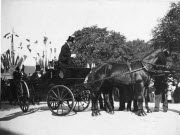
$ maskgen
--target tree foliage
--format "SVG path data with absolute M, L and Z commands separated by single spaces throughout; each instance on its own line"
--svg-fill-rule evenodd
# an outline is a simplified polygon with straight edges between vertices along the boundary
M 152 44 L 148 43 L 150 42 L 146 42 L 143 40 L 138 39 L 136 40 L 126 42 L 126 45 L 129 51 L 128 53 L 127 51 L 127 55 L 130 56 L 131 56 L 131 60 L 140 60 L 148 53 L 153 50 L 153 48 Z
M 165 17 L 160 20 L 159 19 L 159 24 L 154 28 L 153 33 L 153 38 L 155 47 L 163 46 L 168 45 L 171 50 L 171 51 L 175 51 L 179 50 L 180 52 L 180 2 L 176 3 L 171 3 L 170 9 L 166 15 L 165 16 Z
M 118 32 L 112 31 L 108 31 L 107 28 L 99 28 L 96 26 L 92 26 L 90 27 L 86 27 L 81 30 L 75 31 L 73 35 L 75 36 L 76 42 L 75 44 L 71 46 L 73 53 L 77 54 L 77 58 L 76 62 L 79 63 L 83 64 L 83 66 L 87 63 L 94 63 L 98 65 L 105 62 L 118 62 L 120 63 L 133 60 L 140 59 L 151 49 L 149 44 L 144 41 L 139 39 L 127 42 L 125 36 L 122 35 Z
M 116 59 L 114 58 L 121 59 L 119 58 L 122 53 L 120 47 L 124 45 L 125 43 L 126 38 L 124 36 L 117 32 L 113 31 L 108 31 L 107 28 L 99 28 L 96 26 L 92 26 L 90 27 L 86 27 L 81 30 L 76 31 L 73 35 L 75 36 L 76 42 L 72 47 L 72 51 L 77 54 L 77 59 L 83 63 L 93 63 L 91 62 L 98 64 L 109 61 L 111 60 L 112 61 Z

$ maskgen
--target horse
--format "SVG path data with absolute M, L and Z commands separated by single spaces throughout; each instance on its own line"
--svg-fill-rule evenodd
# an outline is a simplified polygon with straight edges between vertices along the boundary
M 165 59 L 166 61 L 164 53 L 162 49 L 157 49 L 159 50 L 155 50 L 143 58 L 143 60 L 140 60 L 125 64 L 123 63 L 105 63 L 97 67 L 91 74 L 92 75 L 88 77 L 88 82 L 91 82 L 90 88 L 91 92 L 92 108 L 91 107 L 92 112 L 92 116 L 96 116 L 100 114 L 99 110 L 98 109 L 98 104 L 97 102 L 100 94 L 103 93 L 104 89 L 101 89 L 108 86 L 109 90 L 112 90 L 113 87 L 121 88 L 123 87 L 127 87 L 128 85 L 132 85 L 135 93 L 134 98 L 138 103 L 138 110 L 137 115 L 142 116 L 146 115 L 146 114 L 143 108 L 143 100 L 145 96 L 146 91 L 144 90 L 148 89 L 149 84 L 152 76 L 152 72 L 148 72 L 152 69 L 153 69 L 153 65 L 157 60 L 162 61 L 163 61 L 164 64 Z M 109 112 L 113 113 L 113 108 L 110 103 L 108 99 L 108 92 L 106 92 L 107 98 L 106 96 L 107 103 L 108 109 L 109 107 Z M 151 112 L 148 106 L 148 103 L 145 99 L 145 106 L 147 110 L 147 112 Z

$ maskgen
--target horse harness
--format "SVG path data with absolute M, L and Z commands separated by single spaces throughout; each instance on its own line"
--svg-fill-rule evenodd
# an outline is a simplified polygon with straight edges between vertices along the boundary
M 162 75 L 174 73 L 173 71 L 165 70 L 159 70 L 149 69 L 151 70 L 147 69 L 147 66 L 143 64 L 144 63 L 149 64 L 155 67 L 163 67 L 167 69 L 169 68 L 169 67 L 165 65 L 151 64 L 153 63 L 144 62 L 144 60 L 142 64 L 143 66 L 140 68 L 132 70 L 131 63 L 132 62 L 128 62 L 126 63 L 128 67 L 129 71 L 122 74 L 130 74 L 131 79 L 131 83 L 133 84 L 133 88 L 134 86 L 133 77 L 133 73 L 144 69 L 148 72 L 153 73 L 158 75 L 155 76 L 162 76 Z M 85 82 L 88 83 L 93 83 L 101 81 L 112 78 L 119 75 L 119 74 L 117 75 L 106 77 L 102 79 L 95 80 L 92 82 Z

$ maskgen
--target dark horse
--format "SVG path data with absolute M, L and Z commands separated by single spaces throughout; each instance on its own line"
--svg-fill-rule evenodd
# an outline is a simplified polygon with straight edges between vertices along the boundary
M 157 60 L 162 61 L 166 61 L 166 59 L 164 53 L 162 50 L 163 49 L 159 49 L 154 51 L 149 54 L 141 61 L 135 61 L 128 64 L 110 63 L 106 63 L 101 65 L 94 70 L 92 72 L 88 79 L 88 82 L 91 82 L 90 89 L 91 89 L 92 107 L 92 116 L 95 116 L 100 114 L 98 108 L 98 99 L 101 93 L 104 93 L 104 87 L 106 91 L 105 93 L 108 94 L 108 92 L 107 87 L 110 91 L 114 87 L 120 88 L 132 85 L 135 94 L 134 95 L 134 99 L 137 100 L 138 104 L 138 110 L 137 114 L 140 116 L 142 115 L 146 115 L 145 111 L 143 109 L 143 101 L 145 97 L 145 90 L 147 90 L 149 85 L 152 74 L 151 70 L 153 69 L 153 65 Z M 106 99 L 107 105 L 109 109 L 110 112 L 113 112 L 113 108 L 110 103 L 107 95 Z M 146 106 L 145 104 L 147 111 L 151 110 L 149 109 L 147 100 L 145 100 Z

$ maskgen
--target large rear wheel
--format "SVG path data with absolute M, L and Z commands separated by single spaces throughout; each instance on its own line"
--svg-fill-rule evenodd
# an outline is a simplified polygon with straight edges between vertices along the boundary
M 53 86 L 50 90 L 47 95 L 47 103 L 49 108 L 53 114 L 60 116 L 64 116 L 69 114 L 72 110 L 74 106 L 74 98 L 73 94 L 69 88 L 63 85 L 55 85 L 57 86 Z
M 17 85 L 17 94 L 18 102 L 20 107 L 23 112 L 27 112 L 29 108 L 29 99 L 30 95 L 29 94 L 29 90 L 27 85 L 25 81 L 21 80 Z

